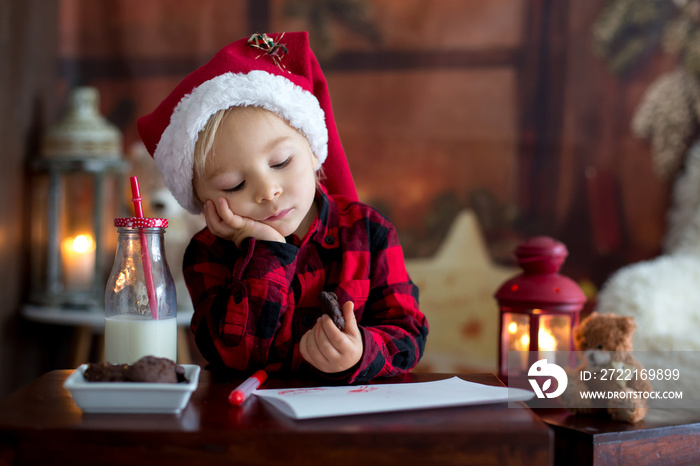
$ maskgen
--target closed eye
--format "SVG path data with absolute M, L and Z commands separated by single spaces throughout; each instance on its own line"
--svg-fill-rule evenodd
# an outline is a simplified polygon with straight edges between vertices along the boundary
M 244 187 L 245 185 L 245 181 L 244 181 L 239 184 L 231 188 L 225 189 L 223 189 L 223 191 L 229 193 L 241 191 Z
M 286 167 L 291 162 L 292 158 L 292 156 L 290 156 L 285 160 L 277 164 L 271 165 L 271 168 L 273 168 L 277 169 Z

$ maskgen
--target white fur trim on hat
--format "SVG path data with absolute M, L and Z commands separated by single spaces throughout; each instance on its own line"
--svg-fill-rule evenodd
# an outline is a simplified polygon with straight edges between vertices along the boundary
M 164 182 L 181 205 L 191 213 L 201 213 L 201 207 L 195 199 L 192 182 L 193 174 L 194 149 L 199 133 L 205 126 L 211 116 L 220 110 L 235 106 L 251 106 L 260 107 L 277 114 L 302 133 L 307 139 L 313 153 L 319 160 L 319 169 L 327 156 L 328 133 L 325 122 L 325 115 L 314 95 L 284 77 L 257 70 L 253 70 L 246 74 L 227 72 L 203 83 L 182 99 L 175 108 L 168 126 L 163 133 L 154 154 L 154 159 L 163 176 Z

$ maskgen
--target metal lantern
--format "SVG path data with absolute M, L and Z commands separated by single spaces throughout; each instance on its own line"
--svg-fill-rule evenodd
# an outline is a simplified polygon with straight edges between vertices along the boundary
M 41 156 L 32 161 L 31 250 L 31 283 L 30 300 L 33 305 L 56 308 L 84 309 L 102 307 L 109 256 L 113 256 L 114 250 L 106 250 L 104 246 L 116 244 L 110 222 L 120 213 L 121 198 L 119 186 L 129 165 L 123 157 L 122 137 L 117 128 L 105 120 L 98 111 L 98 91 L 90 87 L 80 87 L 69 92 L 66 115 L 47 131 L 43 139 Z
M 527 376 L 529 367 L 539 359 L 546 359 L 550 362 L 555 362 L 556 352 L 568 352 L 569 357 L 575 357 L 573 342 L 573 327 L 578 324 L 579 315 L 586 300 L 584 293 L 574 281 L 558 273 L 569 252 L 564 244 L 549 237 L 542 236 L 532 238 L 518 246 L 515 252 L 516 259 L 523 272 L 503 284 L 495 295 L 500 309 L 499 342 L 498 360 L 499 377 L 506 382 L 510 376 Z

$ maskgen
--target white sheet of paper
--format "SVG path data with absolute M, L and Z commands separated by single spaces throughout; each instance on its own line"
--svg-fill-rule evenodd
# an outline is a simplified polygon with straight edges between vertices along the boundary
M 264 401 L 269 403 L 288 416 L 295 419 L 303 419 L 405 410 L 446 407 L 507 402 L 526 401 L 534 397 L 534 393 L 530 391 L 505 387 L 492 386 L 465 381 L 456 376 L 449 379 L 427 382 L 391 384 L 377 384 L 353 386 L 335 386 L 289 389 L 269 389 L 257 390 L 253 393 Z

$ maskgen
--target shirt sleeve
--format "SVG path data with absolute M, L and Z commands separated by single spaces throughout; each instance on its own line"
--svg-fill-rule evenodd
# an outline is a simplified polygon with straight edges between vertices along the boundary
M 186 250 L 183 265 L 183 274 L 193 302 L 194 312 L 191 325 L 197 346 L 204 357 L 210 362 L 243 371 L 265 364 L 276 331 L 289 306 L 292 292 L 291 287 L 296 265 L 297 247 L 286 243 L 263 241 L 248 237 L 238 249 L 234 243 L 217 238 L 205 229 L 194 237 Z
M 369 238 L 370 275 L 369 279 L 370 287 L 363 313 L 359 320 L 359 327 L 362 334 L 364 347 L 363 356 L 349 378 L 348 383 L 364 383 L 376 377 L 383 377 L 401 374 L 409 371 L 417 364 L 423 353 L 429 328 L 425 316 L 419 309 L 419 290 L 412 282 L 406 269 L 402 250 L 395 229 L 391 223 L 382 218 L 367 221 Z

